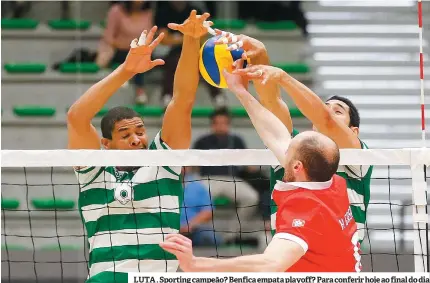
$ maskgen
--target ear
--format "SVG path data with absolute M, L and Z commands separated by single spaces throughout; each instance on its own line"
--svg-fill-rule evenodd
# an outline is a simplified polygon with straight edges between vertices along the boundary
M 101 141 L 101 143 L 104 149 L 110 149 L 110 145 L 111 141 L 110 140 L 106 138 L 102 138 Z
M 297 162 L 296 160 L 293 164 L 293 170 L 297 173 L 303 170 L 304 166 L 303 168 L 303 164 L 302 162 L 297 160 Z
M 350 128 L 358 137 L 359 133 L 359 129 L 360 128 L 356 127 L 351 126 Z

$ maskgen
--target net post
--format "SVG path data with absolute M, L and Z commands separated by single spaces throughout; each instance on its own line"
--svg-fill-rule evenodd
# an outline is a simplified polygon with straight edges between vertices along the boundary
M 427 186 L 425 172 L 426 163 L 423 159 L 423 156 L 427 156 L 423 150 L 416 149 L 418 150 L 411 150 L 411 168 L 412 184 L 413 220 L 414 250 L 414 268 L 415 272 L 428 272 L 429 256 L 428 249 L 429 249 L 427 241 L 429 236 L 428 223 L 429 216 L 427 209 Z

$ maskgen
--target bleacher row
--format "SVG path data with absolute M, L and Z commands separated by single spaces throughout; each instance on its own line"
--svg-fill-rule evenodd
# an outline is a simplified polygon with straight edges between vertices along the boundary
M 94 63 L 60 63 L 58 70 L 54 70 L 49 67 L 50 62 L 41 61 L 45 58 L 52 62 L 51 56 L 37 56 L 40 60 L 35 60 L 27 54 L 21 54 L 19 58 L 8 58 L 8 46 L 6 45 L 2 82 L 9 85 L 38 82 L 55 83 L 69 83 L 74 84 L 82 82 L 89 82 L 93 83 L 105 76 L 111 70 L 102 70 Z M 42 23 L 33 19 L 2 19 L 2 37 L 7 43 L 8 39 L 16 43 L 17 39 L 37 34 L 41 36 L 38 40 L 59 39 L 64 40 L 64 36 L 77 36 L 69 39 L 78 41 L 82 39 L 92 42 L 97 41 L 100 37 L 104 22 L 96 24 L 83 20 L 52 20 Z M 218 20 L 214 19 L 215 27 L 222 29 L 232 30 L 236 33 L 243 31 L 258 33 L 268 36 L 273 33 L 276 37 L 278 33 L 287 34 L 296 34 L 297 28 L 293 22 L 287 21 L 269 23 L 265 22 L 258 22 L 251 25 L 241 20 Z M 17 117 L 51 117 L 67 108 L 71 105 L 50 105 L 41 103 L 35 104 L 9 104 L 10 99 L 5 98 L 2 111 L 10 111 Z M 294 62 L 274 61 L 274 65 L 304 80 L 310 80 L 310 69 L 307 64 Z M 138 107 L 137 111 L 144 116 L 160 117 L 164 110 L 160 107 Z M 200 107 L 208 103 L 203 102 L 193 110 L 193 117 L 207 117 L 213 110 L 209 107 Z M 155 70 L 148 73 L 148 84 L 160 82 L 161 73 Z M 237 117 L 247 117 L 243 108 L 232 108 L 232 116 Z M 301 117 L 300 111 L 292 108 L 292 116 Z M 105 109 L 98 114 L 103 115 L 106 111 Z M 111 66 L 112 70 L 118 66 Z

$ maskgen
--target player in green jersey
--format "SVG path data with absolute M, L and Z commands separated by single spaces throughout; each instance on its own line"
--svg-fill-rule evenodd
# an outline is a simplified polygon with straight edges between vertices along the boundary
M 159 167 L 87 167 L 74 168 L 80 188 L 79 205 L 81 216 L 87 232 L 89 248 L 89 275 L 86 283 L 99 282 L 115 282 L 126 283 L 128 272 L 156 272 L 177 271 L 178 263 L 175 256 L 164 251 L 158 245 L 166 234 L 178 233 L 180 226 L 180 205 L 182 201 L 181 168 L 165 166 Z M 141 37 L 132 41 L 130 51 L 124 63 L 108 76 L 93 86 L 73 104 L 68 113 L 68 137 L 69 149 L 91 149 L 96 150 L 102 147 L 107 150 L 188 149 L 191 141 L 191 113 L 199 81 L 198 61 L 199 57 L 200 38 L 207 33 L 207 28 L 203 25 L 210 14 L 197 15 L 196 11 L 192 11 L 189 18 L 182 24 L 169 24 L 169 28 L 179 31 L 183 34 L 183 48 L 175 75 L 173 97 L 167 108 L 163 119 L 162 128 L 153 141 L 149 145 L 143 121 L 139 114 L 127 107 L 117 107 L 110 110 L 101 121 L 102 138 L 101 139 L 91 121 L 116 91 L 137 73 L 143 73 L 165 62 L 161 59 L 151 60 L 152 52 L 164 37 L 163 33 L 153 40 L 158 27 L 153 27 L 149 32 L 144 31 Z
M 279 86 L 283 88 L 292 99 L 300 110 L 313 124 L 313 129 L 331 138 L 341 148 L 367 149 L 367 146 L 359 138 L 359 129 L 360 119 L 358 111 L 354 104 L 346 97 L 334 96 L 323 102 L 317 95 L 304 85 L 280 69 L 270 66 L 269 58 L 264 44 L 256 39 L 243 35 L 234 35 L 217 30 L 217 33 L 225 37 L 233 49 L 240 45 L 245 51 L 243 59 L 250 58 L 253 65 L 236 72 L 253 82 L 262 104 L 282 121 L 287 128 L 294 134 L 293 125 L 288 108 L 281 96 Z M 373 166 L 339 166 L 337 174 L 346 179 L 351 209 L 358 227 L 360 242 L 364 239 L 365 233 L 366 213 L 370 198 L 370 182 Z M 284 178 L 284 170 L 279 166 L 271 168 L 271 191 L 275 184 Z M 272 234 L 274 233 L 277 208 L 272 199 L 271 204 L 271 220 Z M 226 42 L 220 39 L 219 43 Z

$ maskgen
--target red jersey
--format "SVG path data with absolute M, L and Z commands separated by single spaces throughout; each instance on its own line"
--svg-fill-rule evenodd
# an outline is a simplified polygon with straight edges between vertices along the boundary
M 331 181 L 325 182 L 300 182 L 288 183 L 278 182 L 273 192 L 273 198 L 278 207 L 278 211 L 276 215 L 276 233 L 274 237 L 291 240 L 301 245 L 305 253 L 296 263 L 286 271 L 291 272 L 361 272 L 361 266 L 357 227 L 352 214 L 347 193 L 346 181 L 335 174 Z

